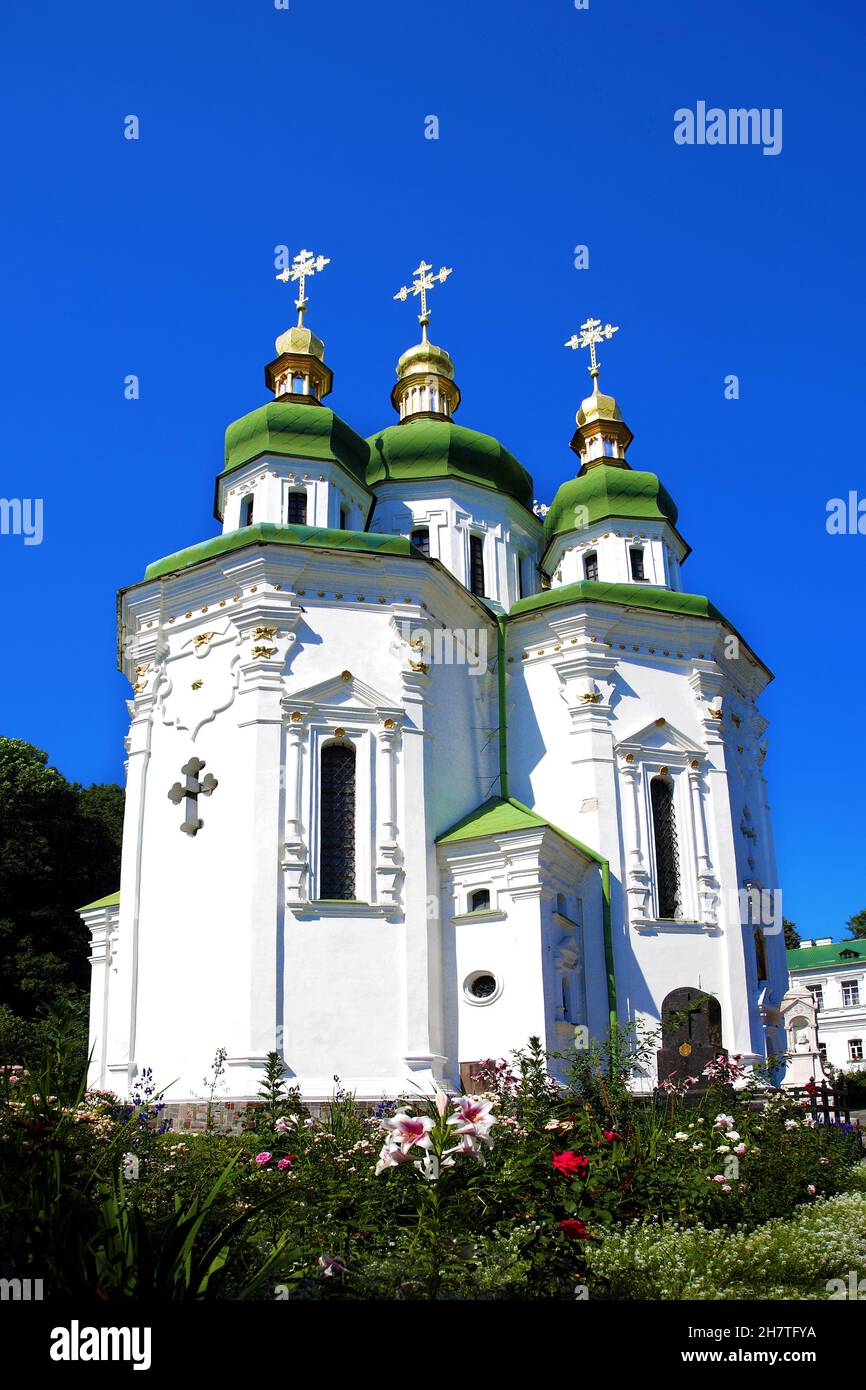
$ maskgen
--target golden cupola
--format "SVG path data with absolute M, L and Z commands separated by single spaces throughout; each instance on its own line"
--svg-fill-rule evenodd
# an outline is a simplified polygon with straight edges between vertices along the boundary
M 324 397 L 330 393 L 334 375 L 324 360 L 324 344 L 303 322 L 308 303 L 305 293 L 306 280 L 330 263 L 330 259 L 303 249 L 286 268 L 275 277 L 285 283 L 297 282 L 299 291 L 295 304 L 298 314 L 298 322 L 277 338 L 275 344 L 276 358 L 265 367 L 265 382 L 277 398 L 287 398 L 296 403 L 319 405 Z
M 569 445 L 581 460 L 581 473 L 600 464 L 628 469 L 625 455 L 634 436 L 623 419 L 615 398 L 600 392 L 598 383 L 599 367 L 595 349 L 597 344 L 612 337 L 619 327 L 608 324 L 603 327 L 599 320 L 588 319 L 564 346 L 574 349 L 588 347 L 590 351 L 590 364 L 588 369 L 593 380 L 593 392 L 582 401 L 576 416 L 577 429 Z
M 422 332 L 421 341 L 403 353 L 396 364 L 397 381 L 391 393 L 392 403 L 402 422 L 420 417 L 450 420 L 460 403 L 460 392 L 454 380 L 454 365 L 447 351 L 429 341 L 428 330 L 430 315 L 427 303 L 427 293 L 436 282 L 443 283 L 452 272 L 450 268 L 443 267 L 433 275 L 431 265 L 423 261 L 413 273 L 414 279 L 411 285 L 402 287 L 393 297 L 404 301 L 411 295 L 420 295 L 421 309 L 419 316 Z

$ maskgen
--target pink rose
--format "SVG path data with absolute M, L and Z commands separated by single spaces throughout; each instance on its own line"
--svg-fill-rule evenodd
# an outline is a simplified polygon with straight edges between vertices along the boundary
M 256 1155 L 255 1161 L 258 1166 L 263 1166 L 270 1162 L 273 1154 L 267 1151 L 263 1151 Z

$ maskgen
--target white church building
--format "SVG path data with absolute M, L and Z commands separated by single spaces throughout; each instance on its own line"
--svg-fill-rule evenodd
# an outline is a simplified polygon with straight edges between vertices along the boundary
M 305 326 L 304 279 L 328 262 L 303 252 L 283 279 L 300 280 L 298 324 L 282 335 L 264 375 L 274 398 L 229 425 L 214 500 L 220 534 L 157 561 L 119 595 L 119 658 L 132 686 L 120 892 L 81 910 L 92 936 L 91 1083 L 125 1095 L 147 1067 L 173 1102 L 193 1101 L 217 1048 L 226 1048 L 226 1100 L 256 1097 L 268 1052 L 279 1051 L 289 1079 L 311 1102 L 330 1095 L 335 1074 L 362 1099 L 396 1095 L 414 1087 L 469 1085 L 477 1063 L 522 1047 L 533 1034 L 553 1053 L 630 1020 L 658 1024 L 670 994 L 691 987 L 719 1001 L 722 1046 L 753 1061 L 786 1046 L 778 1010 L 788 977 L 782 933 L 757 932 L 742 903 L 778 883 L 763 768 L 766 724 L 756 705 L 771 673 L 711 601 L 683 587 L 688 550 L 670 494 L 631 454 L 632 435 L 614 398 L 600 393 L 595 345 L 616 330 L 589 319 L 570 346 L 589 347 L 593 389 L 577 410 L 573 465 L 548 510 L 533 504 L 532 477 L 496 438 L 455 422 L 461 401 L 450 354 L 428 341 L 427 292 L 449 273 L 423 264 L 399 298 L 421 293 L 421 341 L 400 356 L 391 399 L 397 418 L 365 440 L 324 403 L 333 385 L 322 342 Z

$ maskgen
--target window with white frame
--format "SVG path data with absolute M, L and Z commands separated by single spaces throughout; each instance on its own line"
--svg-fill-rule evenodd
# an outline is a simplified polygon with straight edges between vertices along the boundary
M 319 827 L 319 897 L 324 900 L 353 900 L 355 896 L 355 845 L 356 749 L 346 740 L 325 743 L 321 752 Z
M 841 981 L 843 1007 L 857 1007 L 860 1003 L 860 992 L 858 980 L 846 980 Z
M 862 1038 L 854 1038 L 848 1040 L 848 1052 L 849 1060 L 856 1061 L 862 1061 L 864 1057 L 863 1048 L 863 1042 Z
M 307 521 L 307 493 L 296 489 L 289 492 L 288 497 L 288 523 L 305 525 Z
M 824 1009 L 823 994 L 823 983 L 809 984 L 807 987 L 811 995 L 815 1007 L 818 1012 Z
M 652 778 L 650 785 L 653 836 L 655 853 L 656 903 L 659 919 L 673 919 L 680 915 L 680 877 L 673 786 L 669 777 L 658 775 Z

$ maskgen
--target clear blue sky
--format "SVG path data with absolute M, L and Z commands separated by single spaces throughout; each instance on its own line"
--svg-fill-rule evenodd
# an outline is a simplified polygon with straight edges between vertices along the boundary
M 0 598 L 5 656 L 0 731 L 41 745 L 65 774 L 83 781 L 121 779 L 128 686 L 115 670 L 115 590 L 140 578 L 147 562 L 214 533 L 212 490 L 226 423 L 267 399 L 261 371 L 290 315 L 292 293 L 273 279 L 274 245 L 322 249 L 333 261 L 311 292 L 310 324 L 324 338 L 336 385 L 329 403 L 363 435 L 390 421 L 394 361 L 418 328 L 411 308 L 391 299 L 421 257 L 456 269 L 434 300 L 433 337 L 452 351 L 463 396 L 461 422 L 498 435 L 535 476 L 537 497 L 547 501 L 576 464 L 567 446 L 588 377 L 563 342 L 590 313 L 622 326 L 603 354 L 602 385 L 615 393 L 636 436 L 631 462 L 659 473 L 679 505 L 681 529 L 695 549 L 684 574 L 689 589 L 712 596 L 777 674 L 763 704 L 772 725 L 768 769 L 786 911 L 806 935 L 841 934 L 845 918 L 866 904 L 861 728 L 866 678 L 862 608 L 865 537 L 826 535 L 826 500 L 866 486 L 859 426 L 863 376 L 863 7 L 859 0 L 732 0 L 716 5 L 669 0 L 592 0 L 586 12 L 566 0 L 448 0 L 433 7 L 296 0 L 283 12 L 269 0 L 173 0 L 6 3 L 0 18 L 4 289 L 2 496 L 44 498 L 42 546 L 0 536 Z M 697 104 L 783 108 L 783 152 L 769 158 L 753 147 L 676 146 L 673 111 Z M 123 378 L 140 376 L 141 400 L 124 401 Z M 122 138 L 126 115 L 140 117 L 139 142 Z M 573 268 L 575 245 L 590 246 L 590 270 Z M 440 140 L 424 140 L 424 116 L 440 118 Z M 724 400 L 727 374 L 740 376 L 740 400 Z

